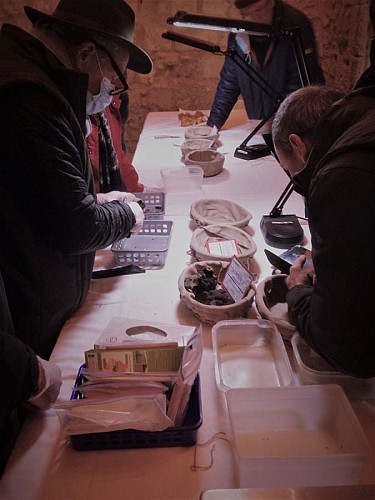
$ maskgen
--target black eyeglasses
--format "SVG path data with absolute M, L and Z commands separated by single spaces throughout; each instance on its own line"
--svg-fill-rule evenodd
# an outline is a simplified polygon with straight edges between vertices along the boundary
M 124 76 L 116 62 L 108 50 L 103 46 L 95 42 L 95 45 L 99 47 L 101 50 L 105 52 L 109 59 L 113 69 L 122 85 L 122 87 L 116 88 L 115 89 L 110 91 L 110 95 L 114 96 L 120 94 L 129 89 L 129 87 Z

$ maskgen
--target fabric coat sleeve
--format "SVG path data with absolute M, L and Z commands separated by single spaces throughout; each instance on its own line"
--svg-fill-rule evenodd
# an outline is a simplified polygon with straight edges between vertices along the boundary
M 8 92 L 8 99 L 2 99 L 3 114 L 8 118 L 0 124 L 1 141 L 0 150 L 4 180 L 10 199 L 13 198 L 33 228 L 47 244 L 64 253 L 76 254 L 89 252 L 104 247 L 124 237 L 128 236 L 135 222 L 134 216 L 128 205 L 118 202 L 98 205 L 89 187 L 90 174 L 84 135 L 73 133 L 72 124 L 77 123 L 71 109 L 37 88 L 31 86 L 18 91 Z M 13 106 L 13 102 L 17 102 L 17 106 Z
M 210 114 L 207 123 L 210 126 L 215 126 L 220 130 L 229 116 L 241 93 L 241 91 L 238 80 L 238 71 L 242 71 L 227 55 L 220 73 L 220 79 L 217 87 Z M 229 38 L 228 47 L 229 49 L 233 42 Z
M 0 400 L 1 410 L 10 410 L 19 407 L 27 401 L 37 388 L 39 371 L 37 358 L 32 349 L 15 337 L 9 310 L 2 278 L 0 274 L 0 378 L 1 382 L 0 387 Z

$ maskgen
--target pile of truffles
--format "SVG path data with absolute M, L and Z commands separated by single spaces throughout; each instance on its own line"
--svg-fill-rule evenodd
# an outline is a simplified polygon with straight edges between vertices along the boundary
M 194 294 L 194 298 L 199 302 L 207 305 L 218 306 L 233 304 L 235 302 L 228 293 L 223 289 L 218 287 L 218 278 L 214 273 L 212 266 L 206 266 L 201 272 L 186 278 L 184 284 L 186 289 Z

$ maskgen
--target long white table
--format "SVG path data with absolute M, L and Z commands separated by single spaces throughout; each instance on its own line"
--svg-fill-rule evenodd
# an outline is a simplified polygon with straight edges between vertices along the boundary
M 262 251 L 266 247 L 258 225 L 263 214 L 268 214 L 288 182 L 288 178 L 272 157 L 249 161 L 233 158 L 233 151 L 251 131 L 242 110 L 234 110 L 220 136 L 222 144 L 219 150 L 226 153 L 225 170 L 216 177 L 204 179 L 202 189 L 191 192 L 167 193 L 165 218 L 174 221 L 174 228 L 165 266 L 157 270 L 147 270 L 145 274 L 131 275 L 93 281 L 87 299 L 81 308 L 63 329 L 50 359 L 62 368 L 63 382 L 59 400 L 68 400 L 79 367 L 84 361 L 83 352 L 91 347 L 112 318 L 116 316 L 185 325 L 198 325 L 198 320 L 180 301 L 177 284 L 178 276 L 191 261 L 188 249 L 194 227 L 189 217 L 190 203 L 203 197 L 231 199 L 246 208 L 254 215 L 248 227 L 256 242 L 258 250 L 253 260 L 253 271 L 259 274 L 260 281 L 271 274 L 271 268 Z M 170 448 L 79 452 L 72 449 L 67 438 L 61 431 L 59 422 L 53 409 L 32 415 L 27 419 L 0 484 L 0 498 L 6 500 L 77 499 L 196 499 L 206 490 L 236 488 L 231 449 L 228 441 L 217 439 L 211 468 L 194 472 L 189 469 L 194 460 L 194 448 Z M 181 149 L 175 144 L 182 144 L 184 131 L 180 126 L 175 112 L 149 113 L 133 161 L 145 186 L 161 187 L 160 168 L 180 166 Z M 204 324 L 204 352 L 200 371 L 203 415 L 203 423 L 198 432 L 198 443 L 204 443 L 221 431 L 229 434 L 229 423 L 223 396 L 216 387 L 210 327 Z M 366 401 L 355 401 L 353 405 L 374 448 L 374 407 Z M 293 193 L 283 212 L 304 216 L 304 204 L 300 196 Z M 97 253 L 96 269 L 114 266 L 112 251 L 106 249 Z M 208 465 L 211 447 L 197 448 L 197 457 L 199 465 Z M 179 138 L 155 139 L 154 135 L 178 135 Z M 253 306 L 249 316 L 255 318 L 258 314 Z M 373 478 L 365 477 L 363 482 L 373 482 Z M 304 225 L 308 243 L 308 225 Z

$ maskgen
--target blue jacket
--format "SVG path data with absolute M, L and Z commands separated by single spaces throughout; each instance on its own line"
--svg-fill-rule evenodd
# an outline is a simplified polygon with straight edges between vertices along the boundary
M 217 125 L 218 130 L 223 126 L 240 95 L 242 96 L 247 114 L 250 119 L 261 119 L 272 116 L 272 111 L 276 111 L 277 104 L 291 92 L 302 86 L 294 54 L 292 42 L 288 37 L 276 36 L 271 40 L 272 46 L 263 65 L 259 65 L 256 59 L 256 55 L 251 51 L 252 58 L 249 65 L 275 90 L 275 98 L 271 97 L 264 92 L 249 75 L 237 65 L 230 56 L 226 56 L 220 75 L 220 79 L 207 123 L 211 126 Z M 274 11 L 273 29 L 276 34 L 295 27 L 300 27 L 301 38 L 305 53 L 306 63 L 311 83 L 317 84 L 325 82 L 322 70 L 319 65 L 316 44 L 313 29 L 310 21 L 303 13 L 279 0 L 276 0 Z M 228 52 L 235 51 L 243 57 L 244 54 L 236 42 L 235 34 L 230 34 L 228 41 Z

